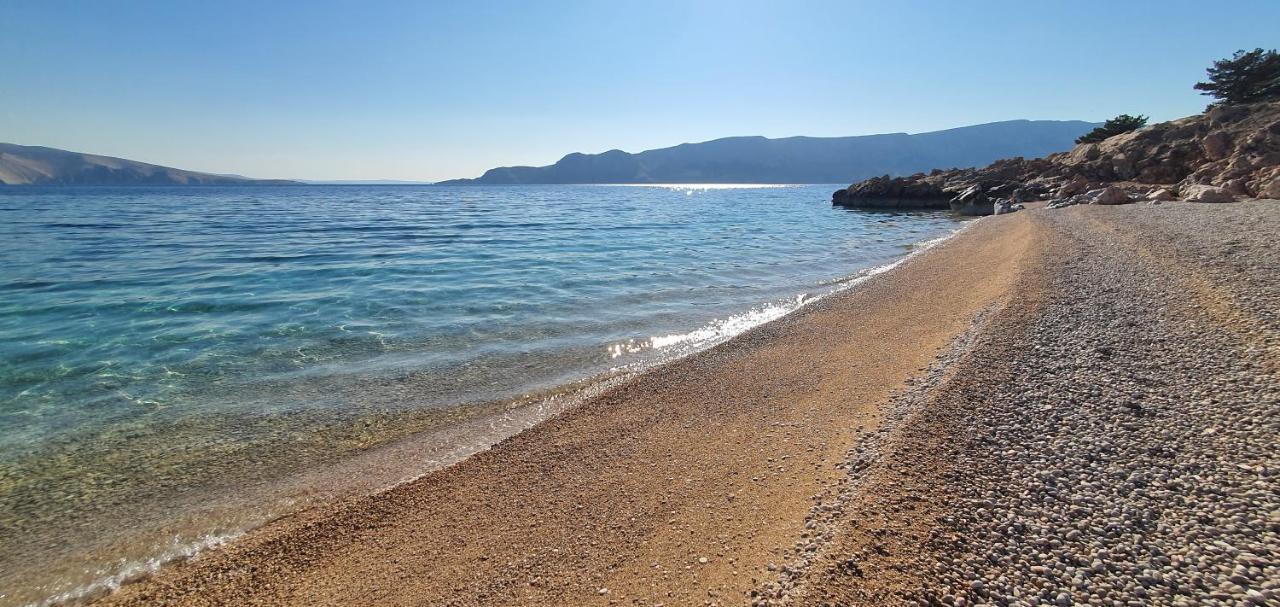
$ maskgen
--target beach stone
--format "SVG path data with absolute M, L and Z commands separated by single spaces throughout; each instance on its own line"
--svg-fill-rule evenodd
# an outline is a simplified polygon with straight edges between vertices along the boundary
M 1235 202 L 1235 196 L 1221 187 L 1201 184 L 1184 185 L 1181 189 L 1183 199 L 1191 202 L 1216 203 Z
M 1262 198 L 1275 199 L 1280 199 L 1280 175 L 1277 175 L 1258 188 L 1258 196 Z
M 1055 198 L 1066 198 L 1083 193 L 1088 189 L 1088 180 L 1082 176 L 1077 174 L 1058 188 L 1055 193 Z
M 1248 187 L 1248 183 L 1247 179 L 1241 177 L 1224 182 L 1221 187 L 1228 192 L 1234 195 L 1242 197 L 1249 197 L 1250 193 Z
M 1108 186 L 1108 187 L 1092 191 L 1087 194 L 1093 204 L 1106 205 L 1124 204 L 1129 202 L 1129 194 L 1120 188 L 1115 186 Z
M 1280 229 L 1280 210 L 1270 204 L 1186 205 L 1156 214 L 1145 207 L 1081 208 L 1069 213 L 1030 214 L 1054 241 L 1042 304 L 1023 306 L 1027 326 L 1001 332 L 988 326 L 985 345 L 974 349 L 948 374 L 965 378 L 956 386 L 944 384 L 917 417 L 918 434 L 897 431 L 921 444 L 908 461 L 946 461 L 947 502 L 922 546 L 919 591 L 906 596 L 922 605 L 939 604 L 925 589 L 944 589 L 974 605 L 1270 605 L 1280 584 L 1280 454 L 1270 445 L 1280 433 L 1280 379 L 1270 372 L 1280 293 L 1272 287 L 1280 258 L 1270 253 Z M 1231 286 L 1215 292 L 1236 315 L 1208 315 L 1196 287 L 1205 283 Z M 859 604 L 897 603 L 871 600 Z
M 982 185 L 974 185 L 967 188 L 948 202 L 952 211 L 969 216 L 989 215 L 995 213 L 995 204 L 1000 201 L 990 197 Z

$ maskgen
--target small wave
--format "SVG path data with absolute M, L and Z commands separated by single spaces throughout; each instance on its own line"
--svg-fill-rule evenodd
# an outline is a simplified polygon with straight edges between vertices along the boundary
M 206 535 L 192 542 L 185 543 L 175 538 L 172 544 L 162 552 L 147 559 L 123 563 L 119 569 L 113 573 L 101 572 L 102 576 L 88 584 L 57 594 L 37 603 L 31 603 L 27 607 L 51 607 L 70 604 L 75 604 L 88 600 L 93 600 L 114 592 L 126 584 L 143 579 L 153 574 L 166 564 L 176 561 L 193 558 L 203 551 L 221 546 L 243 534 L 242 530 L 230 533 Z
M 639 341 L 634 340 L 609 346 L 609 352 L 612 359 L 626 354 L 638 353 L 647 350 L 670 351 L 674 349 L 692 351 L 724 341 L 749 329 L 779 318 L 803 306 L 810 295 L 801 293 L 792 300 L 762 305 L 749 311 L 714 320 L 702 327 L 689 332 L 650 337 Z
M 778 188 L 797 187 L 793 184 L 765 184 L 743 183 L 701 183 L 683 184 L 661 183 L 636 183 L 632 184 L 598 184 L 607 187 L 635 187 L 658 188 L 679 191 L 694 191 L 717 190 Z
M 971 221 L 947 234 L 912 244 L 910 253 L 892 262 L 863 269 L 852 275 L 821 282 L 818 287 L 829 287 L 820 293 L 802 293 L 791 299 L 762 305 L 742 313 L 732 315 L 723 319 L 714 319 L 709 323 L 693 331 L 650 337 L 613 344 L 607 347 L 610 358 L 615 359 L 625 355 L 653 351 L 663 354 L 663 359 L 668 360 L 693 353 L 724 342 L 750 329 L 781 318 L 829 295 L 850 289 L 877 275 L 887 272 L 916 256 L 950 239 L 971 225 Z

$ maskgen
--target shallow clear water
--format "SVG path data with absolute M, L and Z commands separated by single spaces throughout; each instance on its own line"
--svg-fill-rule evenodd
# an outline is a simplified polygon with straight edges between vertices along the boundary
M 792 309 L 864 269 L 899 259 L 915 244 L 954 231 L 956 219 L 940 213 L 875 213 L 834 209 L 828 203 L 832 186 L 735 187 L 563 186 L 503 187 L 307 186 L 259 188 L 0 188 L 0 571 L 0 605 L 20 604 L 72 589 L 154 549 L 156 536 L 181 545 L 205 533 L 232 531 L 246 520 L 233 517 L 174 526 L 167 513 L 239 487 L 270 482 L 448 422 L 452 405 L 506 398 L 705 347 Z

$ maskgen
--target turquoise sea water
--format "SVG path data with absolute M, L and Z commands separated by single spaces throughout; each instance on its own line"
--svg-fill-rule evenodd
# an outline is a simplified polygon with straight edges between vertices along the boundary
M 829 186 L 731 187 L 693 186 L 548 186 L 514 187 L 300 186 L 296 187 L 0 188 L 0 606 L 25 604 L 84 588 L 158 554 L 180 552 L 214 534 L 231 533 L 300 502 L 297 495 L 273 503 L 258 499 L 251 514 L 242 503 L 186 518 L 174 515 L 334 463 L 425 430 L 439 429 L 464 418 L 458 404 L 500 401 L 622 368 L 633 368 L 705 347 L 789 311 L 866 270 L 899 259 L 916 245 L 957 229 L 956 219 L 941 213 L 871 213 L 831 208 Z

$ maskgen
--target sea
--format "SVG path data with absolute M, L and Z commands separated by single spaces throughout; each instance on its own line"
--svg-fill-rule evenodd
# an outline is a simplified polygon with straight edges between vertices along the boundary
M 647 368 L 715 345 L 856 283 L 961 228 L 960 220 L 944 212 L 871 212 L 831 207 L 833 185 L 301 186 L 262 187 L 0 187 L 0 607 L 50 604 L 90 598 L 302 508 L 384 489 L 475 453 Z

